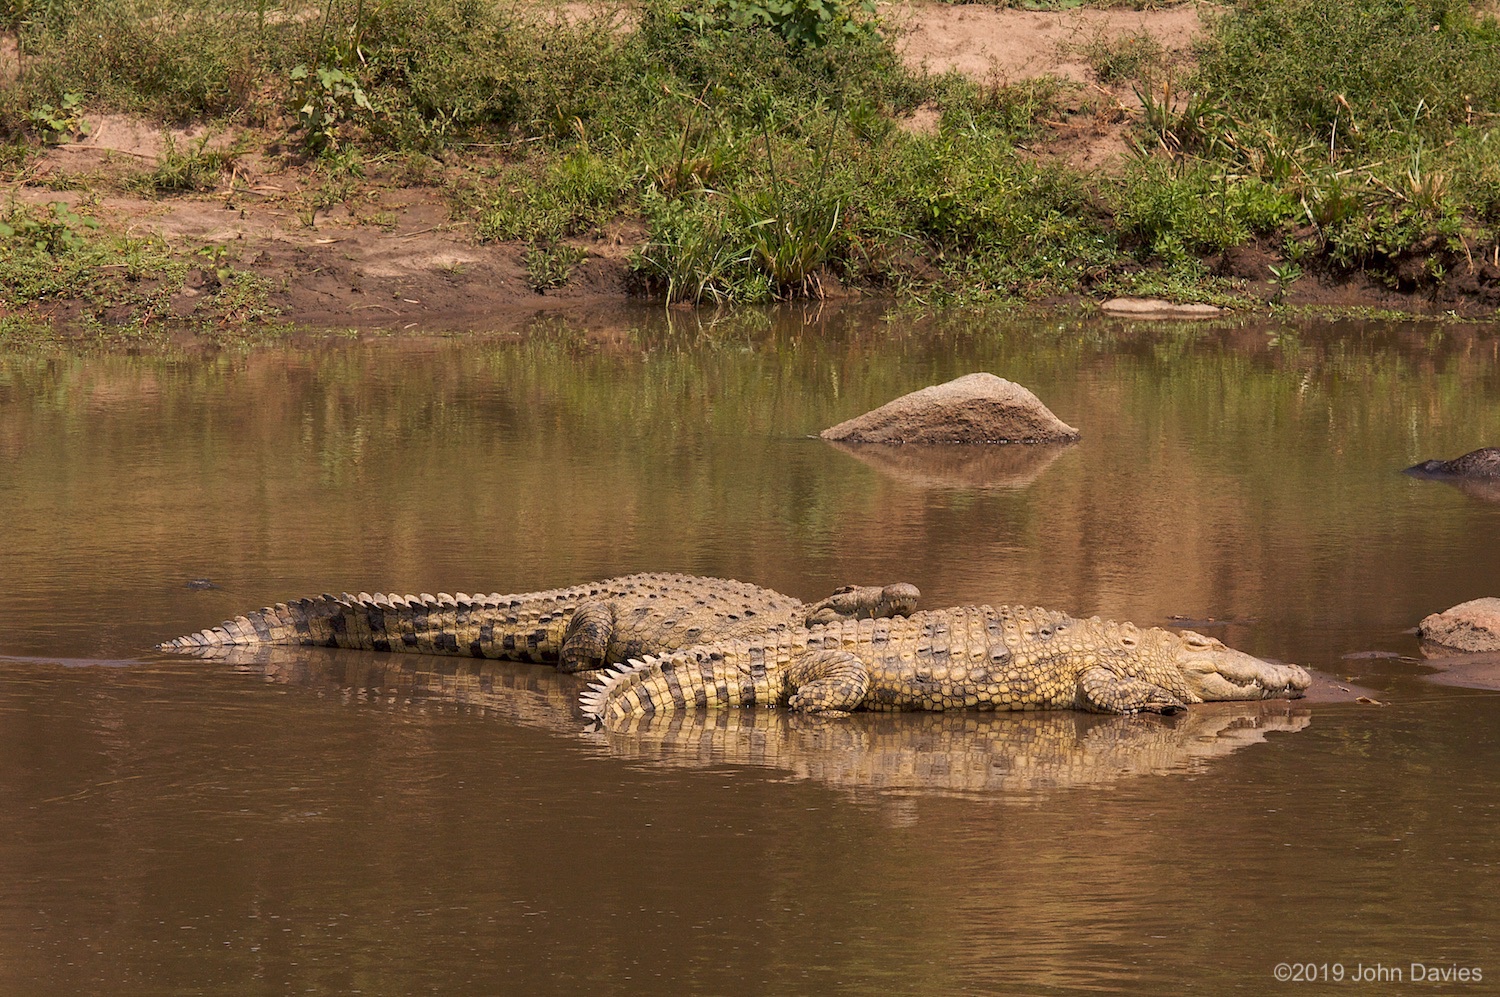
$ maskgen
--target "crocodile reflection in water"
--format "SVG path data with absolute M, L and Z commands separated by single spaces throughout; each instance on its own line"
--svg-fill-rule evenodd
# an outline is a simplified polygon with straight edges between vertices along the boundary
M 1111 716 L 1065 712 L 1017 714 L 862 714 L 836 721 L 784 711 L 756 710 L 696 711 L 632 718 L 628 725 L 607 735 L 612 755 L 672 765 L 742 764 L 781 769 L 800 779 L 810 779 L 838 787 L 963 792 L 1017 792 L 1107 785 L 1128 777 L 1199 771 L 1211 760 L 1264 740 L 1268 731 L 1298 731 L 1310 724 L 1310 711 L 1280 702 L 1210 704 L 1168 718 L 1155 715 Z
M 1175 716 L 1110 716 L 1069 712 L 1008 714 L 956 713 L 859 714 L 835 721 L 773 709 L 689 711 L 628 719 L 620 729 L 580 734 L 577 701 L 583 680 L 548 668 L 477 659 L 387 655 L 373 652 L 261 646 L 224 649 L 218 657 L 241 671 L 273 683 L 303 686 L 351 700 L 397 706 L 454 705 L 554 733 L 621 759 L 671 767 L 744 766 L 779 770 L 796 779 L 807 779 L 854 791 L 870 789 L 952 792 L 1019 792 L 1108 785 L 1132 777 L 1200 771 L 1213 760 L 1264 740 L 1270 731 L 1299 731 L 1310 723 L 1311 711 L 1286 701 L 1207 703 Z

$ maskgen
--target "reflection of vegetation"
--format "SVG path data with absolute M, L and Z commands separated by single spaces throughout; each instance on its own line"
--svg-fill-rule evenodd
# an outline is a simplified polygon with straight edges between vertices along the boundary
M 544 323 L 519 338 L 339 343 L 180 363 L 169 357 L 34 358 L 0 355 L 0 448 L 13 456 L 11 479 L 69 506 L 55 520 L 94 528 L 112 500 L 84 482 L 127 480 L 132 503 L 212 524 L 214 561 L 297 564 L 310 584 L 516 590 L 649 567 L 732 574 L 800 594 L 817 584 L 902 575 L 937 599 L 1033 602 L 1148 621 L 1170 612 L 1213 616 L 1229 604 L 1259 611 L 1326 602 L 1363 563 L 1390 557 L 1389 545 L 1348 545 L 1351 532 L 1412 515 L 1399 468 L 1424 455 L 1464 452 L 1471 440 L 1500 439 L 1500 365 L 1494 339 L 1469 330 L 1412 325 L 1282 326 L 1274 347 L 1262 327 L 1023 326 L 979 314 L 880 325 L 858 310 L 835 313 L 809 330 L 802 312 L 737 316 L 716 324 L 650 311 L 634 329 L 585 331 Z M 1083 442 L 1024 489 L 938 491 L 867 468 L 806 435 L 911 390 L 980 368 L 1025 384 L 1084 434 Z M 1412 553 L 1455 524 L 1419 517 L 1404 521 Z

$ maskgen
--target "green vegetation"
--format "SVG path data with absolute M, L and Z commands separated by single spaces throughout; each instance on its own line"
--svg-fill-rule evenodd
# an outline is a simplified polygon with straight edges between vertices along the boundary
M 193 311 L 198 322 L 230 324 L 270 319 L 274 314 L 267 302 L 268 287 L 262 278 L 222 265 L 221 254 L 202 253 L 208 260 L 185 258 L 157 240 L 112 235 L 102 231 L 99 221 L 59 200 L 39 209 L 13 204 L 0 211 L 0 308 L 63 307 L 71 318 L 85 324 L 142 329 L 173 318 L 171 300 L 190 283 L 206 303 Z
M 189 143 L 185 151 L 180 151 L 174 137 L 169 133 L 165 134 L 157 164 L 139 178 L 140 185 L 147 191 L 165 194 L 198 191 L 211 191 L 217 186 L 220 176 L 235 160 L 234 152 L 207 149 L 213 135 L 210 131 L 196 142 Z
M 1218 23 L 1195 80 L 1198 107 L 1185 135 L 1177 135 L 1184 150 L 1213 158 L 1221 167 L 1271 187 L 1293 206 L 1284 222 L 1297 229 L 1295 255 L 1386 271 L 1393 282 L 1413 279 L 1399 264 L 1415 256 L 1428 278 L 1480 246 L 1493 246 L 1500 213 L 1500 135 L 1500 25 L 1465 0 L 1382 0 L 1370 3 L 1320 0 L 1281 0 L 1247 4 Z M 1157 128 L 1164 139 L 1183 123 L 1180 119 Z
M 351 197 L 366 162 L 399 163 L 414 175 L 439 176 L 479 239 L 523 241 L 528 283 L 540 290 L 566 282 L 603 226 L 624 218 L 644 231 L 632 260 L 640 285 L 675 300 L 761 301 L 824 293 L 831 283 L 890 290 L 918 300 L 1027 300 L 1063 294 L 1142 292 L 1227 300 L 1236 286 L 1213 275 L 1218 254 L 1254 239 L 1279 259 L 1265 279 L 1279 302 L 1303 274 L 1360 267 L 1403 289 L 1436 284 L 1463 264 L 1496 256 L 1500 193 L 1500 28 L 1467 0 L 1245 0 L 1217 15 L 1195 69 L 1178 68 L 1149 36 L 1084 46 L 1100 81 L 1134 89 L 1141 99 L 1136 156 L 1113 174 L 1087 174 L 1031 153 L 1057 125 L 1101 111 L 1089 91 L 1048 78 L 1007 86 L 904 69 L 867 0 L 658 0 L 580 19 L 544 8 L 479 0 L 327 0 L 316 6 L 283 6 L 268 0 L 0 0 L 0 25 L 18 41 L 20 79 L 0 91 L 0 133 L 37 144 L 70 140 L 83 126 L 82 111 L 128 111 L 170 121 L 274 127 L 324 178 L 306 210 L 311 225 L 320 209 Z M 52 216 L 12 208 L 0 246 L 7 296 L 90 294 L 67 280 L 75 263 L 116 237 Z M 168 150 L 140 186 L 159 193 L 210 189 L 235 157 L 203 142 Z M 935 129 L 907 127 L 917 110 L 937 113 Z M 44 279 L 28 270 L 43 252 L 53 259 Z

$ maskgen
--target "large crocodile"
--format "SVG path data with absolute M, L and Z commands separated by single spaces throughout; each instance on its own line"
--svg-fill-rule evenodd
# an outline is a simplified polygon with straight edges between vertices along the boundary
M 559 589 L 512 595 L 324 595 L 271 606 L 158 645 L 161 649 L 211 655 L 217 648 L 252 645 L 303 645 L 458 655 L 556 664 L 562 671 L 581 671 L 637 656 L 663 653 L 700 643 L 758 636 L 850 619 L 884 617 L 912 612 L 920 592 L 906 582 L 879 587 L 845 586 L 817 603 L 805 604 L 793 597 L 739 581 L 677 574 L 642 573 Z
M 917 613 L 907 618 L 843 621 L 813 630 L 793 629 L 746 640 L 720 642 L 638 660 L 593 683 L 580 699 L 584 714 L 612 728 L 628 717 L 694 707 L 785 703 L 800 711 L 993 709 L 1076 709 L 1110 713 L 1173 712 L 1193 702 L 1301 696 L 1311 678 L 1300 666 L 1268 663 L 1191 631 L 1180 633 L 1033 608 L 971 606 Z

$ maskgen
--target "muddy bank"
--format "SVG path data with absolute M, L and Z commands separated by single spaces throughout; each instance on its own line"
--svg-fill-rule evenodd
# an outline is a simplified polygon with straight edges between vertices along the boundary
M 83 294 L 42 296 L 9 309 L 56 320 L 142 321 L 141 297 L 152 297 L 143 321 L 196 320 L 230 324 L 262 310 L 303 325 L 367 328 L 454 327 L 539 312 L 584 310 L 645 295 L 630 259 L 647 238 L 640 220 L 624 216 L 566 241 L 569 260 L 538 260 L 534 245 L 483 241 L 460 193 L 473 166 L 494 151 L 459 147 L 415 168 L 411 162 L 375 156 L 343 175 L 284 149 L 288 121 L 220 130 L 170 129 L 119 115 L 88 115 L 86 136 L 41 150 L 0 183 L 7 200 L 44 212 L 55 202 L 118 233 L 159 240 L 186 263 L 187 275 L 114 290 L 118 303 Z M 1186 65 L 1203 30 L 1196 5 L 1141 11 L 1087 9 L 1059 13 L 970 6 L 891 4 L 881 12 L 907 65 L 935 72 L 954 70 L 980 81 L 1014 82 L 1048 75 L 1080 87 L 1079 107 L 1024 148 L 1025 155 L 1107 175 L 1125 162 L 1141 107 L 1130 87 L 1101 81 L 1089 66 L 1088 49 L 1124 39 L 1151 39 L 1172 63 Z M 1313 265 L 1291 285 L 1273 280 L 1282 245 L 1276 239 L 1248 242 L 1206 261 L 1214 278 L 1234 286 L 1232 306 L 1244 312 L 1274 305 L 1489 318 L 1500 305 L 1500 253 L 1455 256 L 1438 286 L 1416 269 L 1375 278 L 1362 272 L 1322 271 Z M 143 177 L 170 157 L 218 151 L 229 165 L 190 193 L 142 194 Z M 258 307 L 224 308 L 225 271 L 246 276 Z M 827 298 L 894 293 L 886 289 L 849 290 L 824 273 L 816 290 Z M 1047 306 L 1088 309 L 1111 294 L 1088 295 L 1046 299 Z M 923 107 L 900 125 L 916 131 L 935 128 L 936 111 Z M 1225 297 L 1222 283 L 1202 295 Z
M 154 199 L 115 193 L 48 189 L 46 179 L 70 171 L 105 176 L 135 162 L 104 145 L 93 143 L 53 150 L 31 173 L 31 183 L 11 187 L 7 195 L 39 207 L 59 201 L 131 234 L 159 237 L 194 264 L 160 317 L 188 319 L 200 314 L 216 285 L 212 260 L 264 280 L 267 302 L 286 320 L 313 326 L 388 328 L 450 328 L 539 312 L 583 310 L 643 297 L 644 290 L 630 268 L 630 254 L 644 239 L 639 226 L 623 220 L 590 238 L 569 240 L 584 254 L 561 285 L 539 289 L 528 272 L 526 244 L 479 242 L 470 223 L 455 219 L 448 193 L 438 185 L 404 186 L 372 169 L 356 194 L 330 205 L 317 207 L 321 177 L 305 167 L 278 164 L 268 156 L 246 156 L 213 192 Z M 1490 317 L 1499 303 L 1500 268 L 1477 262 L 1471 271 L 1460 265 L 1441 288 L 1402 291 L 1364 274 L 1310 273 L 1279 298 L 1288 307 L 1370 310 L 1477 318 Z M 1269 248 L 1248 243 L 1212 262 L 1219 274 L 1243 281 L 1240 310 L 1270 307 L 1279 297 L 1268 267 L 1278 259 Z M 40 301 L 23 310 L 68 322 L 84 313 L 83 301 Z M 1088 298 L 1062 298 L 1046 303 L 1063 309 L 1089 308 L 1099 302 Z M 821 288 L 826 297 L 857 297 L 829 278 Z

